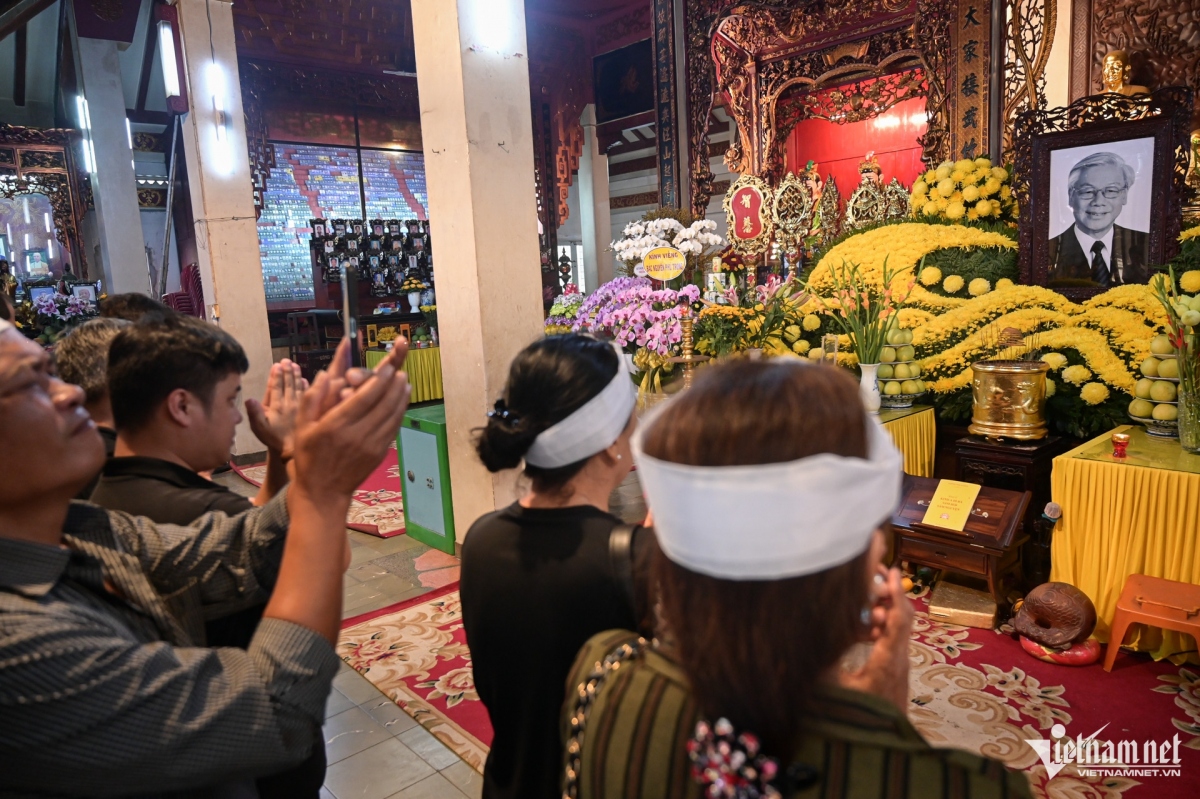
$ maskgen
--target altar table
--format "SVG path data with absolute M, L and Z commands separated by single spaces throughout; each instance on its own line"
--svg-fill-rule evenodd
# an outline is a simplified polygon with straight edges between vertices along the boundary
M 1129 574 L 1142 574 L 1200 585 L 1200 456 L 1184 453 L 1177 442 L 1149 437 L 1141 426 L 1120 426 L 1054 459 L 1052 475 L 1052 497 L 1064 510 L 1053 537 L 1051 580 L 1069 583 L 1083 590 L 1095 603 L 1098 619 L 1095 637 L 1106 643 L 1121 592 Z M 1151 653 L 1156 660 L 1170 657 L 1176 663 L 1200 661 L 1195 653 L 1185 656 L 1178 654 L 1198 648 L 1192 637 L 1157 628 L 1136 626 L 1127 645 Z M 1132 436 L 1125 462 L 1112 459 L 1111 433 L 1124 431 Z
M 932 477 L 934 473 L 934 465 L 936 446 L 936 426 L 933 406 L 916 405 L 905 409 L 880 409 L 879 418 L 883 426 L 891 435 L 896 446 L 904 456 L 904 472 L 915 477 Z
M 411 402 L 415 403 L 443 399 L 442 373 L 439 347 L 430 348 L 410 349 L 406 358 L 404 370 L 412 387 Z M 367 349 L 364 356 L 364 365 L 369 368 L 373 368 L 385 358 L 386 350 Z

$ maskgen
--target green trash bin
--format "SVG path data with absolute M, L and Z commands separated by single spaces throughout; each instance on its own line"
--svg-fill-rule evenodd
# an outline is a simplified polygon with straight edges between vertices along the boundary
M 397 440 L 406 531 L 413 538 L 432 547 L 451 554 L 455 554 L 455 534 L 448 457 L 447 429 L 444 404 L 439 404 L 409 410 L 405 415 Z

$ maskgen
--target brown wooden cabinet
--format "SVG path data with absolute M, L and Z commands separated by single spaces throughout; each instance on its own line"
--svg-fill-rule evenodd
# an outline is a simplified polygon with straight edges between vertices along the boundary
M 907 561 L 975 576 L 985 580 L 998 607 L 1005 605 L 1005 584 L 1008 578 L 1020 575 L 1021 547 L 1026 540 L 1023 521 L 1031 496 L 1029 491 L 1017 492 L 987 487 L 981 488 L 964 531 L 960 532 L 925 525 L 922 521 L 939 480 L 906 475 L 901 505 L 893 518 L 893 564 Z

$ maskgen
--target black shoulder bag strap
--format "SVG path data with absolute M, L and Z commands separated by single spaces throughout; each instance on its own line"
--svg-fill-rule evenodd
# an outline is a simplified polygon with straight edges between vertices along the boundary
M 613 572 L 619 586 L 631 609 L 637 611 L 634 587 L 632 541 L 636 525 L 621 524 L 614 527 L 610 534 L 609 543 L 609 554 Z

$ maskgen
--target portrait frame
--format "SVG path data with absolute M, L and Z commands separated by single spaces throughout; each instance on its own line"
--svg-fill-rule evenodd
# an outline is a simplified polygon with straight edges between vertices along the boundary
M 52 297 L 57 295 L 57 287 L 53 284 L 48 285 L 27 285 L 30 302 L 35 303 L 40 297 L 48 295 Z
M 1022 282 L 1049 287 L 1072 299 L 1086 299 L 1106 290 L 1082 281 L 1062 281 L 1049 286 L 1052 191 L 1051 159 L 1055 151 L 1090 148 L 1142 139 L 1153 139 L 1146 273 L 1150 276 L 1154 267 L 1167 262 L 1177 252 L 1189 157 L 1189 122 L 1192 110 L 1192 90 L 1185 87 L 1168 87 L 1152 93 L 1131 96 L 1109 93 L 1082 98 L 1063 108 L 1029 110 L 1019 115 L 1014 126 L 1014 167 L 1013 188 L 1020 205 L 1019 233 Z
M 98 287 L 95 283 L 87 282 L 82 283 L 76 283 L 71 286 L 71 294 L 78 299 L 88 302 L 94 305 L 98 302 L 99 292 Z

